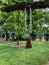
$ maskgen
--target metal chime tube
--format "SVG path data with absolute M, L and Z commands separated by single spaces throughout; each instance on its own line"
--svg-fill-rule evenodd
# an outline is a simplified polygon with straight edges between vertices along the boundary
M 25 30 L 27 30 L 27 16 L 26 7 L 25 10 Z
M 32 9 L 30 7 L 30 33 L 32 33 Z
M 27 12 L 25 7 L 25 30 L 27 30 Z M 26 0 L 25 1 L 26 3 Z

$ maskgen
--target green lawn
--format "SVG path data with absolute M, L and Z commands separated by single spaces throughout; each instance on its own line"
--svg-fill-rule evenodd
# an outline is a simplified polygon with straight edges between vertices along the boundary
M 11 48 L 10 45 L 12 44 L 16 44 L 16 42 L 5 42 L 7 43 L 3 42 L 5 43 L 0 43 L 0 65 L 44 65 L 46 62 L 47 64 L 47 62 L 49 59 L 49 42 L 42 42 L 32 41 L 32 48 L 30 49 L 25 49 L 25 47 L 23 48 Z M 23 44 L 27 43 L 25 41 L 23 42 L 21 41 L 20 43 L 25 43 Z

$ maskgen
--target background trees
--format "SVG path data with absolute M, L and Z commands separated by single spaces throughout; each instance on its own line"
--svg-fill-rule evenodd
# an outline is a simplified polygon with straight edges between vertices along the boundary
M 19 17 L 18 17 L 18 11 L 10 12 L 10 13 L 5 13 L 5 12 L 2 12 L 0 11 L 0 25 L 1 27 L 0 27 L 1 30 L 0 30 L 0 32 L 3 31 L 5 32 L 5 31 L 7 32 L 10 31 L 11 32 L 12 31 L 13 32 L 14 31 L 16 33 L 16 37 L 18 33 L 18 29 L 19 29 L 19 36 L 23 37 L 26 32 L 25 32 L 25 29 L 24 26 L 25 24 L 24 24 L 24 11 L 19 11 Z M 49 25 L 49 9 L 47 8 L 46 9 L 34 9 L 34 10 L 32 10 L 32 24 L 33 26 L 32 26 L 32 32 L 36 33 L 36 34 L 42 34 L 42 33 L 45 33 L 48 32 L 49 33 L 49 27 L 43 27 L 43 24 L 46 24 Z M 1 4 L 0 5 L 2 6 L 0 8 L 4 7 L 4 5 L 2 3 L 8 4 L 8 5 L 14 4 L 15 3 L 14 0 L 0 0 L 0 2 Z M 15 0 L 16 2 L 25 1 L 25 0 Z M 32 1 L 32 0 L 26 0 L 28 2 L 28 1 Z M 39 35 L 41 39 L 41 35 Z M 44 1 L 44 0 L 41 0 L 41 1 Z M 0 33 L 0 36 L 2 33 Z M 30 16 L 28 15 L 28 16 Z M 20 18 L 18 19 L 18 18 Z M 29 13 L 28 13 L 29 14 Z M 29 18 L 29 17 L 28 17 Z

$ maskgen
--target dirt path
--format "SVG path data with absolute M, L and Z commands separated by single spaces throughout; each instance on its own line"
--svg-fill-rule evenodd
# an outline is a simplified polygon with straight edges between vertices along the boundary
M 49 65 L 49 62 L 46 64 L 44 65 Z

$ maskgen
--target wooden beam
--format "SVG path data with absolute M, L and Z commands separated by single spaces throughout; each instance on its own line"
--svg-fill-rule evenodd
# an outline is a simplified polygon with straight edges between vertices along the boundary
M 24 10 L 25 7 L 27 10 L 31 8 L 33 9 L 37 9 L 49 7 L 49 2 L 21 2 L 16 4 L 8 6 L 7 6 L 0 10 L 7 12 L 18 10 Z

